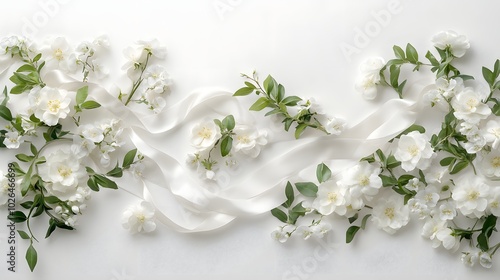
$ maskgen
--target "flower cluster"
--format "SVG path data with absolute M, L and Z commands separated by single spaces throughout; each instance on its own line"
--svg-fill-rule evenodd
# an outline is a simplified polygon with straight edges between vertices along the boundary
M 12 164 L 16 182 L 14 191 L 20 194 L 21 207 L 26 211 L 13 211 L 9 216 L 10 221 L 26 224 L 27 231 L 19 230 L 20 237 L 31 241 L 26 256 L 30 269 L 34 270 L 37 260 L 37 253 L 33 243 L 38 241 L 31 228 L 31 220 L 44 213 L 48 218 L 47 238 L 57 229 L 73 230 L 77 224 L 78 218 L 86 208 L 92 192 L 102 188 L 117 189 L 118 185 L 111 179 L 122 177 L 124 170 L 130 170 L 136 176 L 140 176 L 143 157 L 134 148 L 125 154 L 120 165 L 115 154 L 125 143 L 121 135 L 123 130 L 122 123 L 116 119 L 105 119 L 92 123 L 85 120 L 88 116 L 85 111 L 99 109 L 101 105 L 91 93 L 86 83 L 90 79 L 101 79 L 107 72 L 98 59 L 102 50 L 108 46 L 107 39 L 103 36 L 91 42 L 83 42 L 74 50 L 64 38 L 57 38 L 38 48 L 30 41 L 24 38 L 13 36 L 0 40 L 1 55 L 7 55 L 11 63 L 17 68 L 10 77 L 10 91 L 5 86 L 0 105 L 0 116 L 6 123 L 0 131 L 0 147 L 19 150 L 16 157 L 19 162 Z M 49 87 L 45 82 L 45 76 L 52 71 L 57 71 L 74 78 L 79 70 L 83 74 L 82 87 L 74 91 L 67 90 L 65 85 L 58 86 L 52 82 Z M 157 68 L 152 67 L 147 69 L 143 79 L 149 90 L 161 93 L 165 90 L 166 80 L 163 72 Z M 5 204 L 5 199 L 12 188 L 4 176 L 0 173 L 0 204 Z M 162 55 L 162 50 L 144 41 L 143 49 L 147 50 L 147 57 L 153 54 Z M 154 224 L 140 220 L 141 227 L 146 231 L 154 230 Z M 144 217 L 150 220 L 150 214 L 146 211 Z
M 237 164 L 236 155 L 241 154 L 252 158 L 256 158 L 260 154 L 262 147 L 267 144 L 267 132 L 264 130 L 259 130 L 254 126 L 243 124 L 236 124 L 233 115 L 228 115 L 222 121 L 217 119 L 212 121 L 208 120 L 195 125 L 191 131 L 191 145 L 197 150 L 196 153 L 188 155 L 187 162 L 189 166 L 198 170 L 206 179 L 215 180 L 218 160 L 225 160 L 225 164 L 230 167 Z M 211 153 L 220 146 L 220 153 L 215 155 Z
M 147 233 L 156 230 L 156 224 L 154 220 L 155 209 L 153 205 L 143 200 L 139 205 L 133 205 L 127 208 L 124 212 L 122 216 L 122 224 L 125 229 L 129 230 L 132 234 L 143 232 Z
M 477 263 L 486 268 L 492 267 L 492 258 L 500 246 L 500 242 L 492 245 L 492 237 L 496 229 L 500 200 L 500 154 L 498 147 L 500 136 L 500 60 L 495 61 L 493 69 L 482 68 L 483 77 L 488 86 L 486 90 L 472 82 L 472 76 L 462 74 L 452 63 L 457 59 L 464 56 L 470 45 L 466 37 L 451 31 L 445 31 L 434 36 L 432 40 L 439 59 L 429 50 L 425 56 L 430 63 L 421 63 L 416 49 L 409 43 L 404 51 L 399 45 L 393 48 L 396 57 L 386 63 L 380 58 L 369 59 L 361 68 L 362 76 L 356 87 L 366 99 L 374 99 L 379 86 L 391 87 L 400 98 L 404 98 L 406 81 L 399 82 L 401 67 L 412 64 L 414 72 L 428 66 L 435 75 L 435 84 L 424 95 L 421 102 L 441 110 L 443 118 L 439 129 L 433 128 L 428 130 L 418 125 L 413 125 L 392 140 L 386 148 L 364 158 L 354 166 L 345 169 L 333 178 L 328 167 L 323 164 L 317 166 L 318 185 L 312 182 L 288 183 L 285 189 L 287 201 L 270 212 L 286 225 L 273 232 L 273 237 L 282 242 L 299 230 L 298 218 L 313 217 L 313 223 L 326 220 L 326 216 L 333 215 L 347 218 L 351 225 L 346 231 L 346 243 L 351 242 L 358 231 L 365 228 L 369 221 L 377 227 L 391 234 L 408 224 L 412 218 L 423 222 L 421 236 L 430 240 L 433 248 L 442 247 L 453 252 L 462 248 L 462 261 L 470 267 Z M 360 224 L 354 224 L 360 216 L 364 216 Z M 302 200 L 294 205 L 298 197 Z
M 308 127 L 319 130 L 329 135 L 339 135 L 344 130 L 346 123 L 342 118 L 331 116 L 324 113 L 321 107 L 314 98 L 304 99 L 297 96 L 286 96 L 284 86 L 277 83 L 273 77 L 269 75 L 261 86 L 257 74 L 254 70 L 252 77 L 243 73 L 242 76 L 250 81 L 245 82 L 245 87 L 241 88 L 235 92 L 233 96 L 246 96 L 254 92 L 261 97 L 248 109 L 254 111 L 260 111 L 266 108 L 272 109 L 265 116 L 277 116 L 283 122 L 285 131 L 289 131 L 290 127 L 295 123 L 295 138 L 299 138 Z
M 136 46 L 131 46 L 124 50 L 124 54 L 127 60 L 122 69 L 127 71 L 128 76 L 133 82 L 132 87 L 128 93 L 120 92 L 119 99 L 124 101 L 125 105 L 129 104 L 132 101 L 139 104 L 144 104 L 155 113 L 161 112 L 166 105 L 166 101 L 164 96 L 170 92 L 170 87 L 172 83 L 169 75 L 164 67 L 155 62 L 162 60 L 166 57 L 166 48 L 160 45 L 159 41 L 155 39 L 150 41 L 138 41 Z

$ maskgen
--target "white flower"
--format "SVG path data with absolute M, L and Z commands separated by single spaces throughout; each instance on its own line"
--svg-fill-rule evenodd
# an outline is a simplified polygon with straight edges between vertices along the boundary
M 432 166 L 427 170 L 425 175 L 427 183 L 431 184 L 435 184 L 437 183 L 441 184 L 442 182 L 443 177 L 448 170 L 447 167 L 443 167 L 439 165 L 435 165 L 433 166 Z
M 406 225 L 409 221 L 409 209 L 407 205 L 404 205 L 403 197 L 397 194 L 393 194 L 389 197 L 381 197 L 377 202 L 373 208 L 373 213 L 371 219 L 371 221 L 375 223 L 377 227 L 385 231 L 390 234 L 394 234 L 397 230 Z
M 444 50 L 449 49 L 454 57 L 462 57 L 470 46 L 469 40 L 463 35 L 459 35 L 453 31 L 443 31 L 433 36 L 432 41 L 435 47 L 440 48 L 438 49 Z
M 425 187 L 424 183 L 423 183 L 417 178 L 412 178 L 412 179 L 408 181 L 408 182 L 405 186 L 405 188 L 411 191 L 417 191 L 421 190 Z
M 475 248 L 470 248 L 473 250 L 470 252 L 463 252 L 462 255 L 461 259 L 463 263 L 464 264 L 469 267 L 473 267 L 478 261 L 480 252 L 479 250 Z
M 368 100 L 373 100 L 377 94 L 377 90 L 376 86 L 380 81 L 380 70 L 385 66 L 385 62 L 382 58 L 378 57 L 374 57 L 367 60 L 361 64 L 360 69 L 361 74 L 362 74 L 358 80 L 355 85 L 356 90 L 361 93 L 364 98 Z
M 314 233 L 311 227 L 302 225 L 297 228 L 296 232 L 305 240 L 309 239 Z
M 480 265 L 484 267 L 485 268 L 491 268 L 492 266 L 492 259 L 491 255 L 487 252 L 480 252 L 479 257 L 479 261 Z
M 473 216 L 479 218 L 483 216 L 487 207 L 490 187 L 484 183 L 482 179 L 475 177 L 469 177 L 467 178 L 462 178 L 458 180 L 452 193 L 452 198 L 456 203 L 457 207 L 463 215 L 469 216 Z
M 329 215 L 334 212 L 341 216 L 345 215 L 347 211 L 346 206 L 346 201 L 345 197 L 347 189 L 337 184 L 333 181 L 329 180 L 319 185 L 318 189 L 317 196 L 313 202 L 312 207 L 314 208 L 323 215 Z
M 328 233 L 332 228 L 331 224 L 323 221 L 321 221 L 317 224 L 315 224 L 310 227 L 313 233 L 316 237 L 320 238 L 324 237 L 324 235 Z
M 481 120 L 487 118 L 491 114 L 491 110 L 488 105 L 482 102 L 483 97 L 484 98 L 483 94 L 476 91 L 469 87 L 466 87 L 463 91 L 459 93 L 452 99 L 451 104 L 454 110 L 455 110 L 454 114 L 456 118 L 473 124 L 477 124 Z
M 53 195 L 58 197 L 63 200 L 66 200 L 77 192 L 78 185 L 83 182 L 82 178 L 86 175 L 85 171 L 76 156 L 69 152 L 60 149 L 46 156 L 46 163 L 39 166 L 39 172 L 41 177 L 46 184 L 47 191 Z
M 206 170 L 205 173 L 205 178 L 209 180 L 215 180 L 215 175 L 216 175 L 214 171 L 212 170 Z
M 153 111 L 156 114 L 160 113 L 166 105 L 166 101 L 165 100 L 160 94 L 155 92 L 151 90 L 147 90 L 144 95 L 144 97 L 146 101 L 149 106 L 149 109 Z
M 414 197 L 415 199 L 424 204 L 430 208 L 434 208 L 439 200 L 440 196 L 438 193 L 437 187 L 436 187 L 432 185 L 428 185 L 428 186 L 424 188 L 417 192 L 417 193 Z
M 123 70 L 130 69 L 137 69 L 144 61 L 145 63 L 145 55 L 142 49 L 138 48 L 131 47 L 127 47 L 123 52 L 124 55 L 127 60 L 125 64 L 122 67 Z
M 9 197 L 9 193 L 13 190 L 9 185 L 9 181 L 8 179 L 2 171 L 0 169 L 0 206 L 3 205 L 5 205 L 8 201 Z M 15 193 L 17 194 L 17 190 Z
M 485 175 L 489 177 L 500 177 L 500 152 L 499 152 L 495 150 L 484 156 L 484 157 L 481 162 L 482 169 Z
M 298 102 L 298 105 L 302 107 L 302 110 L 308 110 L 313 113 L 322 114 L 324 114 L 324 110 L 323 109 L 319 102 L 313 97 L 309 97 L 311 98 L 305 98 Z
M 87 156 L 93 151 L 96 146 L 94 142 L 88 139 L 84 138 L 79 135 L 74 135 L 73 138 L 73 143 L 71 146 L 71 150 L 74 155 L 79 159 L 83 158 Z
M 500 187 L 492 187 L 490 193 L 490 195 L 488 201 L 488 209 L 490 213 L 498 217 L 499 215 L 500 217 Z
M 434 249 L 441 245 L 448 250 L 454 251 L 459 248 L 460 243 L 459 239 L 453 235 L 453 231 L 447 227 L 447 222 L 439 219 L 434 218 L 432 219 L 428 219 L 424 225 L 422 231 L 422 236 L 426 237 L 433 241 L 432 245 Z
M 430 216 L 430 211 L 427 205 L 421 201 L 414 198 L 412 198 L 408 201 L 407 205 L 408 205 L 411 212 L 414 213 L 418 214 L 419 218 L 420 219 L 424 219 Z
M 169 75 L 164 67 L 159 65 L 153 65 L 146 70 L 144 74 L 144 78 L 146 82 L 146 85 L 148 88 L 156 93 L 163 93 L 169 90 L 169 88 L 172 83 Z
M 443 77 L 441 77 L 436 80 L 436 88 L 431 90 L 425 94 L 424 98 L 430 102 L 432 106 L 439 105 L 437 106 L 446 111 L 449 109 L 447 100 L 453 97 L 457 93 L 463 90 L 464 86 L 463 85 L 463 81 L 460 77 L 449 79 L 449 80 Z
M 156 229 L 156 225 L 154 221 L 155 209 L 153 205 L 143 200 L 140 204 L 131 206 L 125 210 L 122 216 L 122 226 L 133 234 L 142 232 L 146 232 L 146 233 L 154 231 Z
M 355 85 L 355 89 L 362 94 L 362 97 L 367 100 L 372 100 L 376 98 L 377 94 L 377 85 L 380 80 L 381 79 L 376 79 L 375 76 L 371 75 L 366 75 L 359 78 Z
M 470 123 L 466 122 L 461 122 L 460 125 L 460 130 L 459 128 L 460 133 L 466 136 L 470 136 L 474 137 L 474 136 L 479 134 L 479 129 L 477 125 L 477 124 Z
M 382 179 L 378 176 L 380 173 L 380 168 L 372 165 L 365 161 L 362 161 L 356 165 L 347 169 L 342 172 L 342 179 L 337 183 L 348 189 L 350 196 L 356 198 L 364 197 L 368 201 L 370 201 L 372 197 L 376 195 L 382 186 Z
M 398 145 L 397 149 L 394 155 L 397 160 L 401 161 L 403 169 L 408 172 L 413 170 L 416 168 L 423 170 L 427 169 L 430 165 L 432 159 L 435 155 L 427 136 L 417 131 L 413 131 L 408 134 L 401 136 Z
M 253 158 L 257 157 L 261 151 L 261 147 L 267 144 L 267 131 L 263 130 L 259 130 L 252 126 L 244 125 L 236 125 L 233 131 L 235 134 L 233 137 L 233 145 L 232 147 L 235 152 L 241 152 Z
M 94 42 L 93 40 L 92 44 L 97 47 L 108 48 L 110 46 L 109 39 L 107 35 L 101 35 L 94 39 Z
M 489 120 L 481 131 L 484 138 L 487 143 L 492 143 L 491 145 L 493 149 L 497 149 L 499 147 L 500 141 L 500 118 L 496 118 L 493 120 Z
M 58 123 L 59 119 L 63 119 L 67 116 L 70 111 L 69 105 L 71 101 L 67 91 L 62 89 L 51 88 L 47 86 L 41 89 L 38 93 L 38 100 L 34 95 L 33 100 L 34 104 L 29 104 L 34 107 L 34 113 L 37 118 L 41 120 L 45 123 L 50 126 L 54 126 Z
M 140 48 L 150 53 L 154 56 L 160 59 L 164 59 L 166 57 L 166 53 L 167 51 L 165 47 L 161 45 L 159 41 L 156 39 L 152 39 L 154 40 L 144 41 L 139 41 L 137 42 Z
M 463 142 L 464 147 L 469 154 L 474 154 L 479 152 L 483 149 L 486 144 L 486 141 L 484 141 L 484 138 L 480 137 L 482 138 L 474 139 L 477 141 L 471 141 L 464 143 Z
M 283 243 L 287 241 L 289 237 L 289 233 L 284 230 L 284 227 L 281 227 L 281 226 L 277 228 L 271 233 L 271 237 L 275 240 L 280 242 Z
M 453 220 L 455 216 L 456 218 L 457 213 L 455 204 L 452 202 L 444 202 L 439 205 L 439 214 L 438 212 L 439 219 L 444 221 L 447 220 Z
M 145 168 L 145 166 L 143 162 L 139 161 L 139 162 L 131 164 L 129 170 L 133 175 L 136 179 L 140 180 L 145 176 L 143 175 Z
M 211 148 L 215 143 L 221 136 L 220 128 L 212 121 L 205 121 L 194 126 L 192 130 L 191 141 L 192 146 L 200 150 L 205 150 Z
M 44 51 L 45 55 L 43 56 L 46 57 L 49 67 L 58 67 L 64 70 L 69 70 L 68 65 L 69 58 L 72 52 L 69 44 L 64 37 L 56 37 L 50 44 L 49 48 Z
M 329 117 L 327 122 L 325 126 L 326 131 L 331 134 L 334 135 L 340 135 L 344 130 L 346 125 L 346 121 L 340 118 L 336 117 Z
M 20 144 L 23 142 L 24 142 L 21 137 L 17 131 L 12 131 L 14 132 L 8 132 L 5 134 L 5 138 L 3 142 L 4 145 L 9 149 L 15 149 L 19 148 Z
M 98 143 L 104 140 L 104 132 L 100 127 L 92 125 L 87 124 L 80 127 L 81 131 L 81 136 L 95 143 Z

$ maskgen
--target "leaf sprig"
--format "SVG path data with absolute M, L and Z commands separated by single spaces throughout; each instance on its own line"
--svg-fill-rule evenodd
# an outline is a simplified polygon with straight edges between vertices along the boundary
M 251 76 L 242 73 L 242 77 L 246 78 L 249 81 L 245 81 L 245 87 L 239 88 L 232 96 L 247 96 L 254 92 L 261 97 L 248 109 L 252 111 L 260 111 L 266 108 L 272 109 L 266 113 L 265 116 L 277 115 L 282 118 L 282 122 L 284 126 L 285 131 L 289 131 L 290 127 L 295 123 L 295 138 L 298 139 L 308 127 L 319 130 L 327 134 L 329 134 L 322 123 L 317 118 L 318 113 L 313 111 L 306 105 L 301 107 L 297 114 L 291 115 L 288 108 L 298 106 L 303 99 L 297 96 L 286 96 L 285 92 L 285 88 L 282 84 L 278 84 L 274 78 L 269 74 L 261 86 L 256 72 L 254 71 Z

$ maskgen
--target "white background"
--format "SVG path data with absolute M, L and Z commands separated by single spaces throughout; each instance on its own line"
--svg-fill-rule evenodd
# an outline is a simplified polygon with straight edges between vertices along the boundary
M 404 45 L 409 41 L 422 53 L 431 48 L 430 39 L 438 31 L 452 29 L 470 38 L 472 49 L 462 61 L 468 73 L 480 77 L 481 65 L 491 66 L 498 57 L 497 15 L 499 4 L 492 0 L 476 4 L 472 1 L 361 1 L 233 0 L 163 1 L 57 1 L 41 0 L 4 3 L 0 26 L 0 36 L 27 33 L 37 40 L 50 36 L 63 36 L 75 44 L 102 34 L 109 34 L 111 45 L 108 59 L 113 78 L 121 76 L 121 50 L 139 39 L 157 38 L 168 47 L 168 57 L 165 63 L 175 82 L 170 101 L 180 100 L 199 87 L 217 87 L 234 92 L 242 83 L 239 72 L 251 73 L 254 68 L 263 76 L 271 73 L 292 94 L 317 97 L 329 112 L 343 116 L 352 123 L 360 121 L 393 95 L 380 97 L 374 102 L 366 102 L 354 91 L 353 86 L 360 63 L 369 56 L 391 57 L 393 44 Z M 429 242 L 420 237 L 419 223 L 414 222 L 392 237 L 372 227 L 358 235 L 352 245 L 343 244 L 346 221 L 339 221 L 327 245 L 317 240 L 294 240 L 284 245 L 271 240 L 270 233 L 279 222 L 268 214 L 240 219 L 224 228 L 209 233 L 181 234 L 161 225 L 154 234 L 132 236 L 122 229 L 119 219 L 124 208 L 138 200 L 123 192 L 105 190 L 95 195 L 76 232 L 57 232 L 49 239 L 36 244 L 39 254 L 39 262 L 35 273 L 30 273 L 24 259 L 26 244 L 19 241 L 17 273 L 9 273 L 5 262 L 0 262 L 0 279 L 282 279 L 393 279 L 397 277 L 441 279 L 492 279 L 498 274 L 500 263 L 496 258 L 493 269 L 488 270 L 477 267 L 470 269 L 463 266 L 458 255 L 432 248 Z M 7 254 L 5 219 L 0 218 L 0 261 Z M 0 169 L 5 171 L 9 157 L 2 151 Z M 340 47 L 349 45 L 356 52 L 347 56 Z M 44 236 L 46 220 L 34 225 Z M 2 218 L 7 213 L 0 210 Z M 382 15 L 390 15 L 376 21 Z

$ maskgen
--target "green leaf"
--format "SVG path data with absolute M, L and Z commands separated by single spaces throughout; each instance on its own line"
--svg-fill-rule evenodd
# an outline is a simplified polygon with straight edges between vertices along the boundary
M 25 64 L 23 65 L 16 70 L 16 72 L 35 72 L 37 71 L 36 68 L 29 64 Z
M 425 131 L 426 131 L 424 127 L 420 125 L 412 124 L 414 125 L 412 125 L 406 129 L 395 138 L 399 138 L 403 135 L 409 134 L 410 132 L 417 131 L 421 133 L 425 133 Z
M 118 166 L 118 162 L 115 167 L 111 170 L 106 173 L 107 176 L 116 177 L 122 177 L 123 175 L 123 169 Z
M 443 166 L 448 166 L 453 163 L 457 159 L 453 157 L 445 157 L 447 158 L 443 158 L 440 162 L 440 165 Z
M 285 89 L 283 85 L 281 84 L 278 85 L 278 91 L 276 100 L 278 104 L 279 103 L 283 100 L 283 99 L 285 95 Z
M 270 75 L 268 75 L 264 81 L 263 84 L 264 88 L 269 95 L 272 95 L 273 89 L 276 93 L 277 96 L 278 89 L 274 87 L 278 86 L 277 85 L 277 83 L 274 78 Z
M 25 214 L 23 212 L 19 211 L 16 211 L 12 212 L 8 215 L 8 219 L 13 222 L 16 223 L 21 223 L 27 220 L 27 218 Z
M 391 65 L 390 70 L 390 83 L 393 88 L 398 88 L 399 83 L 398 83 L 400 72 L 400 67 L 395 65 Z
M 27 201 L 25 202 L 24 202 L 20 204 L 23 208 L 28 209 L 30 209 L 32 207 L 33 203 L 33 201 Z
M 491 86 L 493 86 L 494 82 L 495 82 L 495 78 L 493 72 L 487 68 L 486 67 L 482 67 L 482 72 L 483 76 L 487 83 Z
M 52 217 L 49 221 L 49 226 L 46 233 L 45 238 L 51 237 L 50 236 L 54 231 L 56 228 L 56 223 Z
M 289 97 L 285 97 L 280 103 L 288 106 L 296 106 L 299 101 L 303 101 L 301 100 L 303 99 L 297 96 L 287 96 Z
M 29 88 L 29 87 L 22 85 L 24 86 L 19 85 L 12 87 L 10 93 L 13 94 L 20 94 L 30 89 Z
M 408 43 L 406 47 L 406 53 L 408 60 L 412 63 L 417 63 L 418 61 L 418 53 L 416 49 L 409 43 Z
M 118 188 L 117 184 L 113 181 L 109 179 L 104 176 L 97 174 L 95 174 L 94 177 L 97 184 L 104 188 L 117 189 L 119 189 Z
M 221 156 L 224 157 L 228 155 L 231 152 L 233 139 L 231 136 L 227 136 L 223 138 L 221 142 Z
M 299 183 L 295 183 L 295 185 L 298 191 L 303 195 L 307 197 L 315 197 L 317 196 L 318 186 L 311 182 L 297 182 Z
M 307 127 L 307 125 L 302 123 L 303 124 L 300 124 L 296 127 L 295 134 L 294 134 L 296 139 L 300 138 L 300 137 L 304 131 Z
M 459 173 L 461 171 L 466 168 L 469 164 L 469 162 L 465 161 L 458 161 L 453 168 L 450 173 L 451 175 Z
M 493 215 L 489 215 L 486 219 L 483 224 L 482 231 L 485 235 L 485 236 L 489 238 L 492 235 L 493 231 L 496 231 L 495 226 L 496 228 L 497 218 L 497 217 Z
M 346 232 L 346 243 L 351 243 L 355 236 L 358 231 L 359 231 L 360 227 L 358 226 L 352 226 L 348 228 Z
M 82 105 L 80 104 L 84 103 L 88 96 L 88 86 L 81 87 L 83 88 L 78 89 L 76 96 L 76 104 L 78 105 Z
M 285 131 L 289 131 L 290 126 L 291 126 L 294 121 L 292 118 L 286 118 L 283 120 L 284 126 Z
M 394 45 L 393 48 L 394 53 L 397 58 L 404 60 L 405 58 L 405 54 L 402 48 L 396 45 Z
M 0 105 L 0 117 L 1 117 L 7 121 L 12 121 L 12 115 L 10 109 L 4 105 Z
M 54 196 L 46 196 L 44 199 L 46 203 L 51 204 L 56 204 L 62 202 L 58 197 Z
M 28 264 L 31 271 L 32 273 L 37 263 L 37 252 L 33 246 L 31 243 L 26 253 L 26 259 Z
M 478 245 L 477 246 L 483 251 L 488 251 L 489 249 L 489 243 L 488 239 L 484 233 L 482 233 L 478 235 L 477 240 Z
M 30 238 L 29 234 L 24 231 L 20 230 L 18 230 L 18 232 L 21 238 L 26 240 L 29 239 L 30 239 Z
M 274 109 L 270 111 L 265 114 L 265 116 L 269 116 L 271 115 L 283 113 L 282 112 L 280 109 Z
M 394 168 L 395 168 L 401 165 L 401 162 L 396 160 L 395 156 L 394 155 L 390 155 L 387 159 L 386 162 L 386 167 L 391 169 Z
M 87 182 L 87 184 L 91 190 L 98 192 L 99 190 L 99 188 L 97 184 L 94 176 L 90 176 Z
M 381 174 L 379 174 L 379 178 L 380 177 L 382 181 L 383 187 L 391 187 L 397 185 L 398 183 L 396 179 L 392 177 Z
M 98 102 L 90 100 L 89 101 L 85 101 L 85 102 L 81 104 L 81 108 L 84 109 L 92 109 L 99 108 L 101 106 Z
M 358 213 L 355 213 L 355 215 L 351 217 L 348 218 L 349 223 L 351 224 L 357 220 L 359 216 Z
M 368 219 L 371 215 L 372 214 L 369 214 L 365 215 L 365 217 L 363 217 L 361 225 L 361 229 L 363 229 L 364 230 L 366 226 Z
M 428 51 L 425 56 L 430 62 L 433 66 L 438 66 L 440 63 L 439 62 L 430 51 Z
M 265 97 L 260 97 L 249 109 L 249 110 L 254 111 L 260 111 L 265 108 L 270 104 L 270 101 Z
M 249 88 L 256 89 L 256 86 L 253 84 L 247 81 L 245 81 L 244 84 Z
M 33 58 L 33 62 L 37 62 L 41 59 L 42 55 L 40 52 L 39 54 L 38 54 Z
M 285 212 L 277 208 L 275 208 L 271 210 L 271 214 L 279 220 L 284 223 L 287 223 L 288 217 Z
M 254 91 L 255 87 L 254 88 L 248 87 L 244 87 L 239 89 L 232 95 L 236 97 L 237 96 L 246 96 L 250 94 Z
M 332 174 L 331 171 L 328 166 L 323 163 L 322 163 L 318 165 L 316 171 L 316 176 L 318 180 L 319 183 L 322 183 L 330 179 Z
M 222 120 L 222 124 L 226 129 L 230 131 L 234 129 L 235 125 L 235 120 L 233 115 L 228 115 Z
M 126 154 L 123 161 L 122 167 L 126 169 L 127 168 L 129 168 L 131 164 L 133 164 L 135 158 L 137 153 L 137 149 L 133 149 L 126 153 Z
M 293 188 L 290 182 L 287 182 L 285 190 L 285 193 L 287 200 L 284 204 L 285 207 L 289 208 L 293 204 L 294 200 L 295 197 Z
M 34 158 L 33 156 L 29 156 L 24 154 L 18 154 L 15 156 L 19 161 L 24 162 L 30 162 Z

